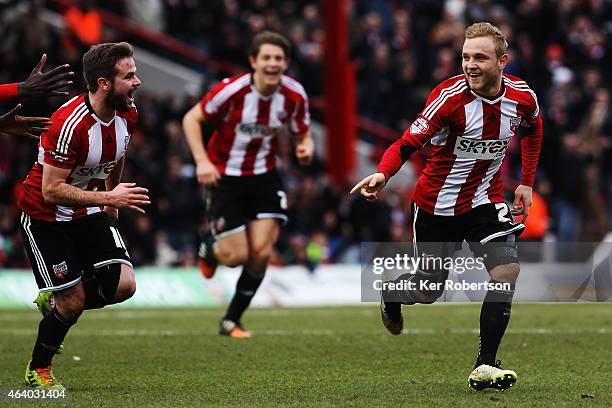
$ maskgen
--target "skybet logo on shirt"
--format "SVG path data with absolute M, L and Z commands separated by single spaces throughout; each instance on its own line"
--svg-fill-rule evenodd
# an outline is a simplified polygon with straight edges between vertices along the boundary
M 238 133 L 246 134 L 252 138 L 261 138 L 274 135 L 274 134 L 281 129 L 264 124 L 248 123 L 238 123 L 235 130 L 237 134 Z
M 457 157 L 478 159 L 485 160 L 493 160 L 503 158 L 510 142 L 510 138 L 504 139 L 473 139 L 462 137 L 457 137 L 454 152 Z
M 112 171 L 116 165 L 118 161 L 112 161 L 93 166 L 77 166 L 71 174 L 71 177 L 75 179 L 89 179 L 93 178 L 100 179 L 106 179 Z

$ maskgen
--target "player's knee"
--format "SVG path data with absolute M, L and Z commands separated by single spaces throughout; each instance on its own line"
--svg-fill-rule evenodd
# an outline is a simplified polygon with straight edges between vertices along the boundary
M 99 292 L 106 304 L 112 304 L 120 301 L 117 296 L 119 286 L 122 276 L 122 270 L 127 269 L 131 270 L 130 266 L 119 263 L 114 263 L 106 265 L 97 268 L 96 272 L 99 283 Z
M 228 245 L 223 245 L 219 244 L 215 250 L 215 254 L 220 263 L 231 268 L 241 265 L 245 264 L 248 259 L 248 252 L 246 247 L 238 246 L 233 247 Z
M 514 234 L 510 234 L 505 236 L 499 237 L 482 245 L 478 251 L 484 253 L 484 263 L 491 277 L 496 281 L 513 283 L 517 280 L 520 270 L 518 254 L 518 250 Z
M 249 263 L 259 264 L 266 264 L 270 258 L 272 253 L 272 245 L 263 244 L 265 245 L 257 245 L 252 247 L 249 255 Z
M 517 279 L 520 272 L 520 265 L 517 263 L 509 263 L 504 265 L 500 265 L 491 270 L 490 275 L 492 279 L 499 282 L 516 283 Z
M 117 288 L 114 298 L 115 302 L 122 302 L 130 298 L 135 294 L 136 288 L 136 282 L 133 270 L 126 265 L 125 264 L 125 269 L 122 270 L 119 286 Z
M 221 263 L 229 267 L 235 267 L 246 263 L 248 258 L 248 254 L 246 250 L 243 250 L 239 248 L 233 250 L 229 249 L 223 249 L 217 252 L 217 256 Z

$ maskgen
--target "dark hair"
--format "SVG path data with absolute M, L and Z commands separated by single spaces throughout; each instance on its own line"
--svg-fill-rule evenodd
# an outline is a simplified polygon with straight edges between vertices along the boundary
M 278 33 L 270 31 L 263 31 L 255 36 L 252 41 L 249 50 L 249 55 L 255 58 L 258 54 L 262 45 L 265 44 L 269 44 L 277 46 L 283 49 L 286 59 L 290 58 L 291 46 L 289 42 L 286 37 Z
M 124 58 L 128 58 L 133 56 L 133 46 L 126 42 L 120 42 L 118 43 L 105 43 L 92 46 L 83 56 L 83 73 L 89 92 L 96 92 L 98 89 L 98 78 L 103 77 L 113 81 L 117 73 L 115 66 L 118 61 Z

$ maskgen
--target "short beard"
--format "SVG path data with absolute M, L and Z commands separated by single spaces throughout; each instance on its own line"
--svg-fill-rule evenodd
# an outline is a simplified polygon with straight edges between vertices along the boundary
M 114 86 L 111 87 L 106 99 L 108 106 L 112 109 L 125 112 L 130 110 L 132 108 L 131 103 L 129 106 L 125 95 L 123 96 L 115 93 Z

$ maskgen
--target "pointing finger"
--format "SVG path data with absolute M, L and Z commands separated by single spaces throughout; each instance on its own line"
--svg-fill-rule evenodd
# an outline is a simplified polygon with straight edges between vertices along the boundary
M 351 190 L 349 194 L 353 194 L 359 190 L 360 190 L 362 186 L 366 181 L 368 179 L 364 179 L 355 185 Z
M 41 58 L 39 62 L 35 68 L 33 69 L 32 73 L 39 73 L 43 70 L 47 60 L 47 55 L 48 54 L 44 53 Z

